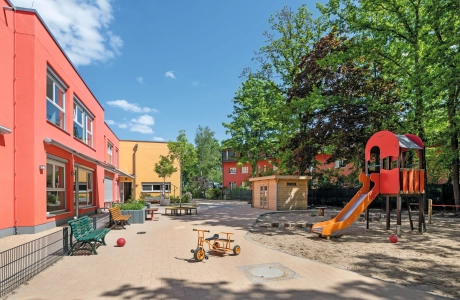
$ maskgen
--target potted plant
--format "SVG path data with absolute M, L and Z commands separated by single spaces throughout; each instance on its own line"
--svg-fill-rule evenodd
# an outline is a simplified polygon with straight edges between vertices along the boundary
M 129 221 L 130 223 L 135 224 L 144 223 L 145 219 L 145 211 L 146 207 L 144 201 L 139 201 L 131 199 L 128 202 L 124 203 L 117 204 L 120 208 L 122 215 L 131 215 L 131 217 Z

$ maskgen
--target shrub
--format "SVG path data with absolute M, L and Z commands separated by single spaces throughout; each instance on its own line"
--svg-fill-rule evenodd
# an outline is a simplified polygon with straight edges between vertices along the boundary
M 221 189 L 217 188 L 212 188 L 214 189 L 208 189 L 205 194 L 207 200 L 208 199 L 214 199 L 216 200 L 221 198 L 222 194 L 222 193 Z
M 149 193 L 141 192 L 139 196 L 139 200 L 145 200 L 146 197 L 150 197 L 151 195 Z
M 142 210 L 144 207 L 146 202 L 142 201 L 131 200 L 129 201 L 130 202 L 117 204 L 120 208 L 120 210 Z
M 183 193 L 182 199 L 182 203 L 189 203 L 192 199 L 192 193 L 188 192 L 187 191 L 184 195 Z

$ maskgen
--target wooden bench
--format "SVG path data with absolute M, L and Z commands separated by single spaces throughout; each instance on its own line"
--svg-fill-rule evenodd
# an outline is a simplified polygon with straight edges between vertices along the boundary
M 72 255 L 76 250 L 82 249 L 86 249 L 84 246 L 88 243 L 91 247 L 91 254 L 97 255 L 96 246 L 98 242 L 105 246 L 105 235 L 111 230 L 107 228 L 98 229 L 94 229 L 91 219 L 87 215 L 82 217 L 75 220 L 68 221 L 68 223 L 71 228 L 70 242 L 71 248 L 68 255 Z M 74 244 L 72 236 L 75 238 L 76 242 Z M 80 243 L 82 244 L 78 247 L 76 245 Z
M 120 208 L 117 206 L 113 207 L 108 209 L 111 215 L 111 217 L 116 226 L 122 226 L 123 229 L 127 229 L 123 226 L 126 224 L 130 225 L 129 224 L 128 221 L 131 216 L 132 215 L 122 215 L 121 212 Z
M 166 215 L 168 210 L 170 211 L 170 215 L 182 215 L 182 212 L 183 210 L 186 215 L 191 215 L 193 210 L 195 210 L 195 214 L 197 214 L 197 207 L 183 206 L 182 207 L 176 206 L 165 207 L 165 213 Z
M 159 197 L 147 197 L 143 200 L 147 203 L 147 202 L 153 204 L 160 204 L 160 202 L 161 198 Z

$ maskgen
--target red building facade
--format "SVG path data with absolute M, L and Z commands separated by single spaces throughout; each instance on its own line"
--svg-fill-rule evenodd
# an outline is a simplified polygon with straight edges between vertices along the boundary
M 237 161 L 235 158 L 235 153 L 230 149 L 226 149 L 222 151 L 222 156 L 223 188 L 234 189 L 246 184 L 252 173 L 252 167 L 248 164 L 244 164 L 240 167 L 237 166 Z M 353 169 L 353 164 L 348 164 L 343 161 L 339 161 L 328 163 L 326 163 L 330 156 L 329 154 L 318 154 L 316 157 L 318 164 L 316 168 L 317 171 L 335 168 L 336 169 L 341 169 L 343 175 L 349 175 Z M 258 174 L 263 174 L 267 171 L 273 171 L 275 174 L 277 169 L 272 163 L 274 158 L 268 156 L 265 160 L 258 161 L 257 166 L 258 170 L 257 171 Z
M 118 138 L 104 122 L 104 110 L 78 73 L 43 21 L 35 10 L 15 7 L 7 0 L 0 0 L 3 11 L 0 15 L 0 105 L 0 164 L 2 168 L 0 179 L 3 185 L 0 214 L 0 237 L 14 234 L 33 233 L 45 230 L 66 222 L 74 217 L 93 213 L 107 202 L 119 200 L 117 184 L 118 174 L 129 175 L 118 170 Z

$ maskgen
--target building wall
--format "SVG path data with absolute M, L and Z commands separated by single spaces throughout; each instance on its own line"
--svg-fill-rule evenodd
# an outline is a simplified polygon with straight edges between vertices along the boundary
M 73 164 L 78 163 L 94 170 L 93 194 L 95 206 L 79 210 L 78 215 L 86 214 L 104 205 L 104 176 L 110 176 L 116 183 L 117 175 L 107 171 L 102 167 L 71 154 L 67 151 L 44 142 L 46 136 L 80 153 L 102 162 L 106 160 L 108 139 L 112 142 L 115 148 L 119 148 L 118 139 L 104 123 L 104 110 L 57 44 L 37 15 L 33 12 L 19 10 L 15 13 L 9 10 L 4 10 L 0 17 L 0 38 L 1 42 L 0 53 L 0 99 L 2 106 L 0 113 L 0 123 L 14 130 L 12 134 L 0 137 L 0 158 L 2 166 L 1 178 L 5 191 L 2 191 L 0 218 L 0 232 L 17 225 L 19 233 L 31 233 L 53 227 L 57 223 L 66 221 L 75 215 L 73 200 Z M 40 170 L 40 166 L 47 166 L 47 153 L 67 160 L 65 174 L 67 212 L 57 215 L 47 215 L 46 170 Z M 47 121 L 46 116 L 46 81 L 48 68 L 52 69 L 63 83 L 68 86 L 65 101 L 66 110 L 65 121 L 66 126 L 64 130 Z M 93 147 L 88 146 L 73 136 L 73 106 L 75 95 L 93 115 Z M 7 2 L 2 0 L 2 4 L 8 6 Z M 13 97 L 13 88 L 17 93 Z M 13 35 L 14 26 L 17 33 Z
M 300 210 L 307 209 L 308 201 L 308 180 L 290 180 L 280 179 L 278 182 L 278 205 L 277 210 Z M 287 183 L 296 183 L 296 186 L 288 186 Z
M 13 101 L 13 84 L 14 72 L 13 59 L 14 54 L 13 33 L 13 11 L 1 9 L 0 18 L 0 106 L 0 125 L 13 130 L 14 126 Z M 0 167 L 1 165 L 0 180 L 2 187 L 0 190 L 0 230 L 4 229 L 5 235 L 13 234 L 14 219 L 14 159 L 13 155 L 14 143 L 14 138 L 13 134 L 0 135 Z M 9 6 L 4 0 L 0 0 L 0 7 Z
M 136 180 L 135 197 L 137 200 L 142 190 L 142 182 L 162 182 L 165 180 L 159 177 L 154 171 L 155 165 L 160 159 L 160 155 L 166 156 L 170 153 L 166 142 L 129 141 L 120 140 L 120 168 L 127 173 L 132 174 L 134 173 L 133 164 L 133 149 L 137 143 L 138 147 L 136 154 Z M 180 166 L 176 161 L 174 166 L 178 169 L 171 177 L 166 178 L 166 182 L 171 182 L 171 195 L 176 197 L 180 195 L 179 187 L 180 185 Z M 151 192 L 151 196 L 159 196 L 160 192 Z
M 242 173 L 242 167 L 237 167 L 237 161 L 230 161 L 222 163 L 223 176 L 223 187 L 230 188 L 230 182 L 236 182 L 236 187 L 240 187 L 251 175 L 252 171 L 252 167 L 248 164 L 244 164 L 243 167 L 248 167 L 248 173 Z M 260 170 L 264 171 L 264 167 L 271 169 L 273 168 L 273 165 L 268 162 L 270 161 L 259 161 L 257 165 Z M 230 174 L 230 168 L 236 168 L 236 174 Z

